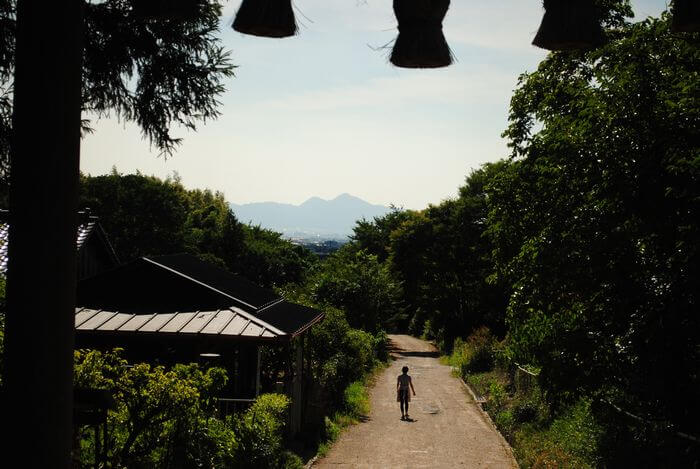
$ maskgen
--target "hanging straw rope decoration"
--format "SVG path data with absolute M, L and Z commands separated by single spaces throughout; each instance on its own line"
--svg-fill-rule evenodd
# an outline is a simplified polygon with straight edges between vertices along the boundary
M 295 35 L 297 31 L 297 26 L 294 13 L 292 7 L 291 0 L 243 0 L 232 25 L 233 29 L 244 34 L 264 37 L 279 38 L 287 37 Z
M 603 33 L 593 0 L 543 0 L 545 12 L 541 24 L 532 44 L 538 47 L 550 50 L 564 50 L 587 49 L 595 47 L 603 42 Z
M 393 7 L 398 23 L 399 34 L 395 41 L 390 60 L 394 66 L 406 68 L 435 68 L 449 66 L 453 61 L 453 57 L 442 30 L 442 22 L 449 8 L 450 0 L 393 0 Z
M 671 28 L 672 32 L 700 32 L 700 1 L 696 0 L 674 0 L 672 7 L 673 14 Z

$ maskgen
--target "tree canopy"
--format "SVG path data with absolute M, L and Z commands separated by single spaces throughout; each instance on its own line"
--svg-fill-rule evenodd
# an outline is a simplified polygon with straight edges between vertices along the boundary
M 217 97 L 224 91 L 223 80 L 233 74 L 234 67 L 216 35 L 222 7 L 220 1 L 192 2 L 198 7 L 190 10 L 185 18 L 153 17 L 137 7 L 145 2 L 133 0 L 107 0 L 99 2 L 86 1 L 84 7 L 84 39 L 82 105 L 84 115 L 102 117 L 112 114 L 123 120 L 136 123 L 150 143 L 165 155 L 170 155 L 182 140 L 171 134 L 171 126 L 176 125 L 195 130 L 197 124 L 219 116 Z M 15 24 L 16 0 L 0 0 L 0 177 L 5 180 L 9 171 L 9 144 L 12 133 L 12 96 L 14 80 Z M 90 121 L 83 120 L 83 130 L 90 131 Z
M 516 359 L 542 366 L 542 381 L 554 399 L 586 395 L 610 401 L 650 420 L 670 423 L 674 428 L 697 433 L 698 347 L 694 332 L 698 330 L 697 287 L 700 283 L 698 240 L 700 236 L 700 107 L 700 52 L 696 35 L 671 35 L 667 13 L 660 18 L 626 25 L 615 32 L 617 39 L 594 51 L 550 54 L 535 72 L 521 76 L 511 103 L 510 124 L 505 134 L 513 151 L 511 160 L 489 189 L 489 233 L 493 241 L 498 277 L 513 286 L 507 321 Z
M 138 174 L 123 175 L 114 169 L 111 174 L 100 176 L 82 176 L 80 188 L 80 208 L 90 208 L 92 214 L 98 216 L 121 261 L 126 262 L 142 256 L 189 253 L 241 275 L 262 286 L 268 287 L 301 282 L 317 259 L 310 251 L 281 238 L 280 234 L 257 227 L 241 224 L 231 210 L 222 193 L 196 189 L 185 189 L 177 176 L 163 180 L 155 177 Z

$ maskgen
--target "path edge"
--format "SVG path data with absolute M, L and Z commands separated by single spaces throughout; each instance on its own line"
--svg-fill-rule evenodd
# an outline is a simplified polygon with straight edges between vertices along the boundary
M 478 399 L 475 393 L 469 385 L 460 377 L 457 378 L 464 388 L 468 391 L 480 413 L 485 420 L 494 430 L 498 436 L 502 446 L 511 458 L 514 463 L 516 468 L 520 467 L 515 456 L 512 448 L 493 421 L 487 411 L 484 410 L 482 404 L 482 400 Z

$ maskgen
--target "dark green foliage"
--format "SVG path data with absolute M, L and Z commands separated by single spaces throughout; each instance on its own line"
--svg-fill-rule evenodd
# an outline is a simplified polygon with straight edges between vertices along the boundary
M 177 365 L 171 370 L 142 363 L 131 366 L 121 357 L 118 350 L 110 353 L 82 350 L 75 353 L 75 386 L 108 389 L 116 400 L 116 408 L 108 414 L 108 424 L 110 428 L 109 461 L 116 467 L 169 467 L 176 460 L 182 463 L 183 467 L 216 466 L 229 466 L 233 463 L 237 445 L 234 432 L 213 418 L 215 398 L 227 380 L 224 370 L 214 368 L 202 370 L 195 365 Z M 83 428 L 84 449 L 92 449 L 91 432 Z M 87 465 L 92 451 L 82 451 L 82 462 Z
M 361 379 L 375 364 L 374 339 L 372 335 L 366 332 L 351 328 L 347 321 L 343 312 L 330 307 L 326 312 L 326 316 L 323 322 L 313 327 L 308 341 L 314 375 L 320 382 L 330 402 L 330 409 L 342 407 L 344 390 L 352 382 Z
M 290 399 L 284 395 L 262 394 L 244 414 L 229 416 L 225 421 L 216 417 L 215 400 L 226 383 L 227 378 L 224 370 L 216 368 L 201 369 L 196 365 L 175 365 L 171 370 L 143 363 L 130 365 L 121 356 L 119 350 L 105 352 L 81 350 L 76 352 L 75 381 L 77 386 L 108 389 L 114 397 L 117 406 L 107 414 L 110 433 L 108 460 L 109 467 L 131 467 L 191 468 L 200 467 L 255 468 L 300 467 L 300 459 L 283 448 L 283 436 Z M 78 435 L 81 440 L 81 467 L 90 467 L 94 450 L 93 431 L 85 426 Z
M 402 310 L 400 302 L 402 291 L 400 285 L 392 275 L 387 266 L 379 262 L 376 256 L 361 250 L 357 251 L 350 246 L 342 248 L 326 259 L 312 275 L 307 284 L 310 295 L 318 305 L 329 305 L 344 310 L 348 321 L 351 327 L 358 328 L 374 333 L 385 327 L 390 327 L 401 318 Z
M 256 401 L 245 413 L 241 418 L 231 420 L 238 444 L 238 449 L 240 457 L 237 462 L 236 467 L 245 468 L 269 468 L 284 467 L 284 460 L 289 457 L 282 453 L 282 439 L 287 410 L 291 400 L 286 396 L 278 394 L 262 394 Z
M 700 94 L 700 53 L 696 36 L 670 35 L 667 15 L 618 29 L 616 41 L 588 54 L 551 54 L 534 73 L 523 75 L 511 103 L 510 126 L 506 132 L 515 156 L 489 189 L 490 222 L 498 278 L 514 286 L 507 314 L 512 351 L 516 360 L 542 366 L 540 380 L 550 398 L 561 403 L 574 402 L 581 396 L 606 398 L 637 415 L 695 435 L 699 434 L 697 392 L 700 387 L 697 364 L 700 360 L 695 331 L 699 330 L 697 288 L 700 283 L 700 157 L 700 111 L 697 98 Z M 692 442 L 670 445 L 663 449 L 649 443 L 666 440 L 658 432 L 653 435 L 640 432 L 638 438 L 610 448 L 609 458 L 621 453 L 652 461 L 652 454 L 664 454 L 666 464 L 684 465 L 699 453 Z M 617 427 L 624 425 L 618 414 Z M 610 408 L 600 415 L 610 416 Z
M 170 127 L 174 124 L 195 130 L 197 124 L 219 116 L 217 97 L 224 91 L 223 80 L 233 75 L 234 68 L 216 36 L 222 7 L 218 1 L 202 2 L 196 13 L 184 21 L 164 18 L 152 19 L 134 13 L 134 0 L 108 0 L 100 2 L 85 2 L 85 29 L 83 67 L 83 111 L 89 115 L 106 116 L 113 113 L 121 119 L 137 123 L 146 139 L 167 156 L 173 153 L 181 139 L 170 135 Z M 5 178 L 9 169 L 9 143 L 12 131 L 11 122 L 14 67 L 15 0 L 0 0 L 0 181 Z M 89 131 L 89 121 L 85 120 L 82 127 Z
M 82 176 L 80 190 L 80 206 L 90 208 L 93 215 L 97 215 L 121 261 L 126 262 L 142 256 L 180 253 L 185 252 L 241 275 L 264 287 L 301 282 L 316 259 L 307 249 L 282 239 L 280 233 L 240 224 L 221 193 L 208 190 L 186 190 L 177 176 L 163 180 L 155 177 L 138 174 L 122 175 L 114 169 L 111 174 L 102 176 Z
M 290 242 L 281 238 L 281 234 L 257 226 L 243 225 L 242 229 L 244 236 L 245 248 L 237 258 L 236 271 L 258 284 L 265 287 L 280 286 L 290 283 L 299 283 L 303 282 L 310 267 L 318 260 L 308 249 Z
M 384 327 L 408 328 L 412 333 L 437 339 L 439 344 L 450 348 L 454 337 L 466 335 L 475 328 L 485 323 L 500 335 L 504 333 L 503 315 L 507 298 L 506 289 L 500 283 L 486 281 L 492 271 L 491 242 L 482 235 L 486 229 L 487 210 L 485 189 L 488 182 L 505 167 L 503 163 L 489 164 L 469 175 L 457 199 L 448 200 L 419 212 L 395 210 L 384 217 L 375 218 L 374 222 L 360 221 L 355 229 L 354 241 L 345 249 L 366 249 L 384 259 L 392 275 L 402 285 L 405 319 Z
M 85 176 L 81 178 L 80 191 L 80 207 L 90 207 L 92 214 L 97 215 L 121 261 L 126 262 L 145 255 L 168 254 L 185 251 L 185 233 L 184 226 L 188 216 L 185 202 L 185 191 L 182 186 L 171 181 L 163 181 L 157 178 L 138 174 L 122 175 L 114 171 L 109 175 L 93 177 Z
M 352 242 L 351 245 L 361 250 L 365 250 L 369 253 L 377 256 L 380 262 L 384 262 L 389 257 L 390 241 L 391 233 L 395 230 L 406 220 L 410 217 L 410 212 L 392 206 L 389 213 L 380 217 L 376 217 L 371 221 L 364 219 L 357 221 L 351 237 Z
M 455 340 L 449 360 L 450 365 L 458 369 L 461 377 L 465 380 L 469 374 L 485 372 L 494 368 L 495 360 L 494 360 L 496 341 L 487 327 L 481 327 L 468 336 L 467 341 L 462 341 L 459 337 Z

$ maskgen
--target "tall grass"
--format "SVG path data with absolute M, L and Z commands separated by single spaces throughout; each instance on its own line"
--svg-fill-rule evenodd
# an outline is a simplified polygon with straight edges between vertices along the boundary
M 517 460 L 522 468 L 593 468 L 601 465 L 600 444 L 603 432 L 602 427 L 594 420 L 589 401 L 582 399 L 566 407 L 555 410 L 549 406 L 535 378 L 525 373 L 526 380 L 521 376 L 522 372 L 503 355 L 504 347 L 483 327 L 464 340 L 459 339 L 455 341 L 452 354 L 444 359 L 477 395 L 485 399 L 484 408 L 489 414 L 497 428 L 512 446 Z

